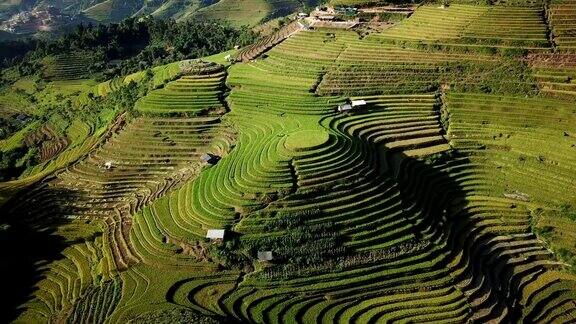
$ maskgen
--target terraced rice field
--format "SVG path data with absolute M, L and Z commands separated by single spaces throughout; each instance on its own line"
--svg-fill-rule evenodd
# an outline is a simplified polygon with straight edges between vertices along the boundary
M 241 51 L 238 61 L 228 67 L 196 60 L 187 72 L 137 101 L 134 116 L 123 115 L 101 145 L 69 167 L 55 172 L 4 205 L 2 210 L 34 228 L 50 230 L 70 240 L 59 258 L 41 264 L 42 276 L 17 319 L 23 322 L 46 322 L 64 319 L 75 322 L 146 322 L 159 321 L 279 323 L 495 322 L 566 323 L 576 322 L 575 230 L 576 206 L 576 112 L 571 85 L 573 62 L 571 54 L 553 53 L 557 45 L 549 42 L 543 6 L 506 4 L 494 6 L 451 5 L 443 9 L 429 5 L 423 6 L 410 18 L 384 32 L 365 35 L 342 29 L 291 30 L 289 37 L 267 40 Z M 509 57 L 499 52 L 457 51 L 396 43 L 409 40 L 469 47 L 487 45 L 528 50 L 531 55 Z M 336 108 L 351 100 L 364 100 L 366 105 L 341 114 Z M 208 230 L 225 229 L 223 240 L 207 240 Z M 260 262 L 257 256 L 269 251 L 274 259 Z
M 254 26 L 263 21 L 267 18 L 271 18 L 285 15 L 291 13 L 302 4 L 294 0 L 245 0 L 241 1 L 237 0 L 220 0 L 209 6 L 202 8 L 195 13 L 193 17 L 204 19 L 214 19 L 227 21 L 237 26 L 244 26 L 242 25 Z
M 87 78 L 89 72 L 87 67 L 91 64 L 92 60 L 88 54 L 82 53 L 71 55 L 61 55 L 57 56 L 45 63 L 45 65 L 43 73 L 46 78 L 53 80 L 74 80 Z
M 273 34 L 260 40 L 259 41 L 244 48 L 239 51 L 236 56 L 236 60 L 246 62 L 251 60 L 257 57 L 263 53 L 292 35 L 302 29 L 302 25 L 297 21 L 295 21 L 282 28 Z
M 446 7 L 436 5 L 422 6 L 412 17 L 383 33 L 391 39 L 406 41 L 421 41 L 446 45 L 474 46 L 517 47 L 535 49 L 551 47 L 548 40 L 543 8 L 531 7 L 451 5 Z
M 136 103 L 135 108 L 146 114 L 159 114 L 168 115 L 173 114 L 196 115 L 208 113 L 210 111 L 219 110 L 223 110 L 222 97 L 224 84 L 223 82 L 227 72 L 216 66 L 214 67 L 208 67 L 200 74 L 186 75 L 172 82 L 168 83 L 165 87 L 151 92 Z
M 553 31 L 555 41 L 561 51 L 574 51 L 576 48 L 576 2 L 572 0 L 555 0 L 550 2 L 550 8 L 548 13 L 548 17 L 552 24 L 552 33 Z
M 530 62 L 535 77 L 540 84 L 540 91 L 544 92 L 554 97 L 563 98 L 572 102 L 576 93 L 576 55 L 572 54 L 543 54 L 541 55 L 536 55 L 530 58 Z

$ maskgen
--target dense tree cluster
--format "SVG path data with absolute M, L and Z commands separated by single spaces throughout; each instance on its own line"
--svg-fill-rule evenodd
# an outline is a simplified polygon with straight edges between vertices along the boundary
M 0 59 L 5 67 L 20 64 L 19 71 L 23 74 L 30 74 L 37 70 L 35 64 L 41 59 L 48 56 L 86 52 L 95 58 L 94 66 L 101 71 L 107 70 L 108 74 L 124 74 L 178 60 L 196 58 L 217 53 L 231 48 L 236 45 L 243 46 L 253 41 L 257 34 L 245 27 L 238 29 L 221 22 L 192 20 L 180 22 L 172 20 L 161 20 L 150 17 L 132 18 L 116 24 L 89 26 L 80 25 L 72 31 L 53 40 L 23 40 L 0 43 Z
M 0 140 L 8 138 L 10 135 L 19 130 L 26 124 L 22 122 L 22 121 L 16 118 L 7 118 L 3 116 L 0 116 Z
M 0 181 L 5 181 L 10 180 L 18 176 L 21 172 L 37 163 L 37 158 L 38 148 L 34 147 L 21 146 L 5 151 L 0 151 Z

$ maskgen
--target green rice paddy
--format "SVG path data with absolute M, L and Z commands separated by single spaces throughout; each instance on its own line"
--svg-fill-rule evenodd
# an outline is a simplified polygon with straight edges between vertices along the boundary
M 576 69 L 568 43 L 549 38 L 548 30 L 558 28 L 543 6 L 455 5 L 422 5 L 411 17 L 382 32 L 359 33 L 354 30 L 320 28 L 307 30 L 293 25 L 249 47 L 199 60 L 171 64 L 154 69 L 149 92 L 137 101 L 131 115 L 100 131 L 77 119 L 65 128 L 70 145 L 45 162 L 51 176 L 31 181 L 20 194 L 14 194 L 27 179 L 0 184 L 0 191 L 13 196 L 1 208 L 17 216 L 23 211 L 29 224 L 50 228 L 54 218 L 68 222 L 56 233 L 72 242 L 61 250 L 62 258 L 47 261 L 30 297 L 18 315 L 16 322 L 100 322 L 205 321 L 261 323 L 515 322 L 570 323 L 576 319 L 575 239 L 576 109 L 571 77 Z M 144 82 L 146 76 L 140 73 L 94 85 L 89 81 L 52 81 L 51 85 L 105 96 L 129 81 Z M 336 108 L 349 100 L 364 99 L 367 105 L 339 114 Z M 28 134 L 26 129 L 0 142 L 0 148 L 16 145 Z M 76 78 L 72 68 L 53 69 L 51 78 Z M 205 236 L 210 229 L 225 229 L 223 241 L 212 241 Z M 90 147 L 82 146 L 92 135 L 103 140 Z M 271 261 L 257 260 L 262 251 L 272 251 Z M 229 55 L 239 60 L 232 64 L 223 57 Z

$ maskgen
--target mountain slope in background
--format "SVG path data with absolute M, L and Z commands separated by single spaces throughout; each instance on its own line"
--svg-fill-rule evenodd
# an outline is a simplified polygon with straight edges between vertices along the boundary
M 17 36 L 27 36 L 42 32 L 54 33 L 82 23 L 105 23 L 118 22 L 130 17 L 137 16 L 150 15 L 160 18 L 186 19 L 193 17 L 203 19 L 215 19 L 226 20 L 237 26 L 246 25 L 254 26 L 268 19 L 289 14 L 311 1 L 288 0 L 250 0 L 246 1 L 234 0 L 82 0 L 5 0 L 0 2 L 0 31 L 6 32 L 0 35 L 0 39 L 8 39 Z

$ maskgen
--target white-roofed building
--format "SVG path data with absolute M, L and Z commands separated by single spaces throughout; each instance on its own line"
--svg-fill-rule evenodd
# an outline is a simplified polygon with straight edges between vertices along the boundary
M 223 229 L 210 229 L 207 231 L 206 238 L 213 240 L 223 240 L 225 235 L 225 230 Z
M 366 106 L 367 102 L 366 101 L 361 99 L 355 100 L 348 99 L 346 103 L 343 104 L 338 106 L 337 109 L 338 112 L 346 112 L 354 110 Z

